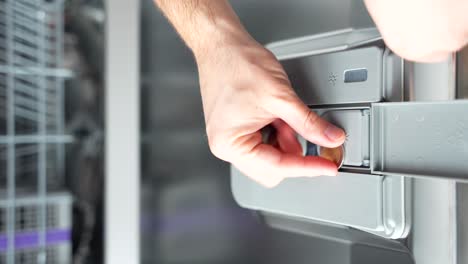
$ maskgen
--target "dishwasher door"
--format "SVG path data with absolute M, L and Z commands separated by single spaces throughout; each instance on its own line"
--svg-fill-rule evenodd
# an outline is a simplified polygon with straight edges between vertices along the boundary
M 302 233 L 309 233 L 334 239 L 342 236 L 335 234 L 322 234 L 323 226 L 348 227 L 375 234 L 386 239 L 363 244 L 383 246 L 382 242 L 397 238 L 402 249 L 397 247 L 390 250 L 402 250 L 412 254 L 416 263 L 462 263 L 463 256 L 458 251 L 463 244 L 465 225 L 461 220 L 466 214 L 466 209 L 460 203 L 464 198 L 468 153 L 467 121 L 468 100 L 450 101 L 455 98 L 455 57 L 438 64 L 422 64 L 406 62 L 391 54 L 373 33 L 372 29 L 348 29 L 328 33 L 279 42 L 268 46 L 281 61 L 297 93 L 311 109 L 344 129 L 350 138 L 345 142 L 345 154 L 354 156 L 340 170 L 338 177 L 297 178 L 285 180 L 273 189 L 266 189 L 243 175 L 235 167 L 231 167 L 231 189 L 236 200 L 241 206 L 259 211 L 270 225 Z M 365 76 L 349 83 L 345 72 L 364 70 Z M 346 237 L 351 244 L 362 242 L 361 238 Z M 331 118 L 326 114 L 335 111 L 335 117 Z M 352 115 L 353 110 L 362 115 Z M 366 114 L 370 116 L 369 121 L 365 121 Z M 356 125 L 367 122 L 368 126 Z
M 294 88 L 302 100 L 323 118 L 343 128 L 348 135 L 344 146 L 346 158 L 338 177 L 327 177 L 287 179 L 274 189 L 267 189 L 246 178 L 236 169 L 232 167 L 232 188 L 234 196 L 239 204 L 245 207 L 268 212 L 353 227 L 387 238 L 402 239 L 408 234 L 410 221 L 409 202 L 411 180 L 400 176 L 372 175 L 370 166 L 373 162 L 371 154 L 373 136 L 371 128 L 372 114 L 372 103 L 394 99 L 401 101 L 403 97 L 402 88 L 403 60 L 390 52 L 381 41 L 379 33 L 375 28 L 357 30 L 348 29 L 274 43 L 266 46 L 278 57 L 289 77 Z M 353 75 L 360 74 L 363 78 L 354 79 Z

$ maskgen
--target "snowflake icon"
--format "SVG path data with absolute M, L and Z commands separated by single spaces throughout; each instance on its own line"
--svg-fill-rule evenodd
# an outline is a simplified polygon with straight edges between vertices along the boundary
M 334 86 L 335 86 L 335 85 L 337 81 L 337 75 L 333 73 L 330 73 L 328 78 L 328 82 Z

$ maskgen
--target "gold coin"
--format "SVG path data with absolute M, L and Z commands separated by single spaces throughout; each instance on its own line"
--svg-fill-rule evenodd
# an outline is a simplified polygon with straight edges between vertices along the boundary
M 342 165 L 344 160 L 344 149 L 343 145 L 338 147 L 332 148 L 323 147 L 319 147 L 318 152 L 319 156 L 326 159 L 331 161 L 336 164 L 336 165 L 339 169 Z

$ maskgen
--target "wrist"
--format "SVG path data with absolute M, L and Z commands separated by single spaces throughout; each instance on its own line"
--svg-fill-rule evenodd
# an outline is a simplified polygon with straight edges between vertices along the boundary
M 220 18 L 209 25 L 205 26 L 201 36 L 199 36 L 191 43 L 189 45 L 197 61 L 201 61 L 218 51 L 228 47 L 249 45 L 248 44 L 254 41 L 250 35 L 239 22 Z
M 249 33 L 247 32 L 232 8 L 228 1 L 214 1 L 209 0 L 205 1 L 201 1 L 196 11 L 192 15 L 190 24 L 192 28 L 189 33 L 188 31 L 185 39 L 187 44 L 194 54 L 197 61 L 202 59 L 219 50 L 226 47 L 233 46 L 245 45 L 252 42 L 253 40 Z

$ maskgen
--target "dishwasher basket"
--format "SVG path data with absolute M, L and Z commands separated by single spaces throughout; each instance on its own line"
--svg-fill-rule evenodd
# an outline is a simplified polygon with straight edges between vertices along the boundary
M 71 243 L 70 239 L 71 221 L 71 196 L 63 191 L 64 181 L 65 144 L 72 141 L 72 137 L 65 135 L 64 118 L 64 78 L 71 76 L 67 70 L 61 69 L 63 62 L 63 0 L 0 0 L 0 263 L 71 263 Z
M 71 249 L 70 243 L 71 235 L 71 196 L 66 193 L 56 193 L 54 194 L 48 194 L 45 201 L 38 200 L 36 196 L 28 195 L 18 195 L 15 201 L 15 232 L 14 239 L 15 243 L 14 262 L 23 264 L 42 263 L 55 264 L 70 263 Z M 7 221 L 7 211 L 9 204 L 7 200 L 2 199 L 0 202 L 0 264 L 7 263 L 8 238 Z M 41 227 L 38 225 L 41 207 L 45 203 L 46 205 L 46 228 L 43 234 L 41 232 Z M 45 256 L 43 249 L 39 246 L 41 235 L 45 235 Z

